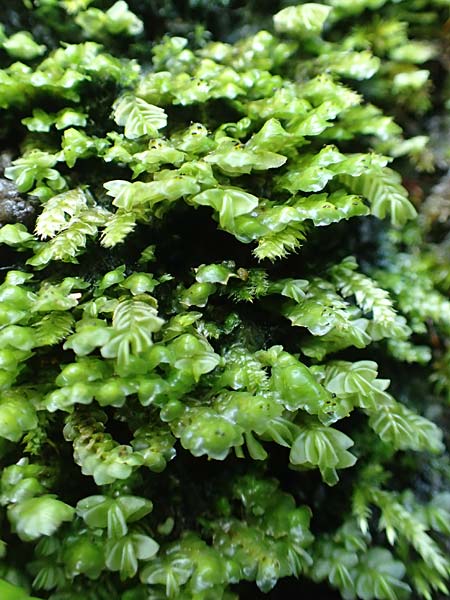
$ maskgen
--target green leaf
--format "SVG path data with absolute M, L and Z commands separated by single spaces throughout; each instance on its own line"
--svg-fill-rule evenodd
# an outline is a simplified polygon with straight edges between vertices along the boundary
M 388 399 L 378 403 L 378 406 L 369 411 L 370 416 L 369 424 L 385 443 L 390 444 L 392 448 L 401 449 L 426 450 L 437 453 L 443 451 L 442 432 L 434 423 L 408 409 L 408 408 L 388 397 Z
M 174 366 L 183 371 L 190 374 L 194 377 L 195 381 L 199 380 L 200 376 L 213 370 L 220 363 L 220 358 L 214 351 L 211 345 L 204 339 L 188 333 L 181 335 L 171 342 L 169 347 L 173 355 Z
M 56 165 L 59 157 L 37 149 L 34 149 L 12 162 L 12 166 L 8 166 L 5 170 L 5 176 L 14 181 L 17 187 L 20 192 L 27 192 L 34 186 L 45 180 L 51 189 L 56 190 L 60 190 L 65 187 L 65 181 L 56 169 L 51 168 Z
M 10 56 L 23 60 L 30 60 L 44 54 L 47 46 L 36 43 L 30 33 L 25 31 L 21 31 L 14 34 L 5 41 L 3 42 L 3 46 Z
M 358 196 L 346 194 L 343 190 L 329 194 L 320 194 L 297 200 L 294 205 L 295 211 L 301 220 L 311 219 L 316 226 L 322 226 L 357 216 L 364 216 L 369 214 L 369 210 Z
M 13 247 L 26 248 L 35 242 L 34 236 L 27 231 L 26 227 L 22 224 L 18 223 L 19 224 L 11 224 L 3 225 L 0 229 L 0 243 L 2 243 Z
M 42 536 L 50 536 L 58 529 L 63 522 L 72 520 L 75 512 L 73 508 L 66 504 L 50 496 L 44 496 L 37 498 L 32 498 L 18 502 L 8 508 L 8 518 L 12 526 L 22 541 L 29 541 L 37 539 Z
M 75 538 L 75 539 L 68 542 L 63 554 L 63 559 L 66 576 L 73 578 L 79 575 L 84 575 L 90 579 L 97 580 L 105 566 L 104 551 L 102 544 L 98 541 L 94 541 L 86 535 Z
M 134 154 L 132 158 L 133 178 L 144 172 L 151 173 L 157 172 L 163 164 L 169 164 L 177 166 L 182 165 L 185 158 L 185 154 L 174 147 L 166 140 L 155 139 L 150 142 L 148 149 Z
M 189 558 L 177 557 L 175 556 L 170 560 L 156 559 L 152 561 L 141 571 L 140 576 L 142 582 L 151 585 L 159 584 L 164 585 L 167 597 L 172 598 L 176 598 L 180 591 L 180 587 L 188 581 L 192 574 L 194 569 L 193 563 Z
M 49 114 L 41 109 L 33 109 L 33 116 L 22 119 L 22 123 L 26 126 L 29 131 L 40 132 L 48 132 L 53 124 L 54 123 L 54 119 L 53 115 Z
M 357 52 L 351 51 L 347 51 L 339 52 L 335 51 L 329 54 L 327 53 L 322 54 L 316 61 L 318 72 L 329 72 L 337 74 L 341 76 L 358 80 L 358 81 L 372 78 L 375 73 L 379 70 L 381 64 L 381 60 L 368 51 Z
M 151 501 L 138 497 L 125 495 L 115 499 L 102 496 L 91 496 L 78 502 L 76 509 L 78 515 L 82 517 L 86 523 L 91 528 L 107 528 L 109 538 L 119 538 L 127 534 L 128 529 L 126 523 L 137 521 L 149 513 L 150 513 L 153 507 Z
M 32 328 L 18 325 L 10 325 L 0 329 L 0 344 L 2 348 L 10 347 L 18 350 L 29 351 L 36 345 L 36 341 L 34 337 L 34 332 Z
M 87 319 L 86 321 L 82 321 L 77 324 L 77 331 L 67 339 L 64 345 L 64 349 L 72 349 L 78 356 L 85 356 L 90 353 L 96 348 L 104 345 L 111 339 L 111 330 L 107 327 L 106 322 L 99 319 Z
M 57 130 L 60 130 L 75 126 L 80 127 L 86 126 L 87 122 L 87 114 L 73 108 L 65 108 L 58 112 L 55 116 L 55 126 Z
M 137 208 L 140 206 L 146 206 L 153 207 L 155 204 L 165 200 L 172 202 L 180 197 L 196 193 L 200 189 L 198 185 L 192 177 L 184 176 L 172 171 L 163 171 L 158 174 L 159 179 L 148 183 L 138 182 L 133 183 L 125 181 L 119 180 L 110 181 L 104 184 L 108 195 L 114 197 L 113 204 L 124 211 L 129 211 Z
M 281 401 L 286 408 L 291 411 L 295 411 L 301 408 L 311 414 L 318 414 L 325 408 L 330 396 L 322 386 L 317 381 L 314 376 L 307 367 L 286 353 L 272 368 L 271 388 L 280 396 Z
M 409 220 L 414 218 L 417 214 L 415 209 L 409 200 L 407 192 L 401 184 L 401 177 L 394 171 L 385 167 L 384 169 L 374 169 L 366 174 L 362 174 L 357 177 L 348 176 L 340 176 L 341 181 L 354 192 L 367 198 L 371 204 L 371 213 L 379 218 L 390 216 L 392 224 L 396 226 L 402 226 Z
M 257 207 L 258 203 L 258 198 L 238 188 L 229 187 L 222 189 L 209 189 L 191 198 L 190 202 L 197 205 L 210 206 L 214 208 L 219 214 L 219 221 L 222 228 L 227 229 L 232 232 L 234 231 L 236 217 L 249 213 Z
M 217 165 L 225 174 L 233 176 L 249 173 L 254 170 L 258 170 L 265 171 L 269 169 L 279 168 L 287 161 L 286 157 L 267 150 L 253 150 L 240 143 L 238 143 L 233 140 L 226 139 L 220 142 L 217 149 L 204 157 L 205 162 Z
M 275 30 L 281 33 L 285 33 L 300 37 L 320 34 L 327 18 L 331 11 L 331 7 L 316 3 L 306 3 L 298 6 L 290 6 L 278 12 L 274 17 Z
M 167 123 L 167 116 L 163 109 L 148 103 L 142 99 L 131 95 L 126 95 L 116 101 L 113 107 L 114 111 L 114 120 L 119 125 L 125 127 L 124 134 L 129 139 L 136 139 L 144 136 L 157 137 L 159 129 L 166 127 Z
M 219 283 L 225 286 L 231 278 L 238 277 L 234 271 L 234 266 L 226 263 L 217 264 L 202 265 L 195 270 L 196 272 L 195 277 L 198 283 Z
M 68 166 L 68 167 L 72 168 L 80 158 L 88 158 L 92 156 L 96 156 L 102 152 L 108 146 L 107 141 L 101 138 L 89 137 L 83 131 L 70 127 L 64 131 L 61 147 L 62 149 L 61 154 Z
M 57 233 L 71 226 L 71 220 L 78 216 L 87 208 L 88 196 L 81 188 L 76 188 L 62 193 L 55 196 L 46 202 L 43 209 L 36 222 L 36 232 L 39 237 L 43 238 L 54 237 Z
M 181 422 L 174 424 L 174 433 L 180 440 L 183 447 L 188 450 L 196 457 L 205 455 L 216 460 L 224 460 L 232 447 L 243 445 L 242 429 L 228 419 L 205 407 L 206 408 L 190 409 L 184 413 Z
M 130 11 L 127 3 L 122 0 L 119 0 L 105 12 L 96 8 L 88 8 L 87 10 L 79 12 L 75 18 L 75 22 L 84 30 L 86 36 L 96 39 L 101 39 L 106 37 L 106 33 L 114 35 L 119 35 L 134 36 L 143 32 L 143 23 L 134 13 Z
M 325 482 L 329 485 L 335 485 L 339 480 L 335 469 L 342 468 L 347 468 L 353 466 L 357 459 L 347 449 L 353 445 L 353 440 L 341 432 L 335 429 L 312 422 L 300 427 L 300 432 L 292 444 L 290 455 L 290 462 L 295 465 L 303 465 L 311 467 L 318 466 Z
M 36 329 L 36 340 L 38 346 L 48 346 L 57 344 L 64 340 L 72 333 L 72 329 L 74 322 L 72 315 L 63 313 L 52 312 L 46 315 L 39 321 L 33 325 Z
M 136 215 L 119 209 L 109 220 L 101 236 L 101 245 L 106 248 L 110 248 L 124 242 L 129 233 L 133 231 L 136 226 Z
M 374 361 L 358 361 L 353 363 L 342 361 L 334 361 L 327 364 L 326 373 L 327 371 L 325 388 L 332 393 L 341 396 L 349 394 L 357 394 L 363 397 L 363 401 L 362 406 L 365 407 L 364 398 L 373 394 L 378 395 L 389 385 L 389 380 L 377 380 L 378 366 Z
M 18 442 L 22 437 L 25 432 L 31 430 L 37 426 L 38 422 L 36 412 L 31 403 L 24 398 L 9 398 L 6 396 L 0 400 L 0 436 L 14 442 Z
M 148 349 L 153 344 L 151 333 L 159 331 L 164 321 L 157 316 L 157 310 L 152 306 L 140 300 L 128 299 L 120 302 L 114 310 L 112 328 L 112 335 L 106 344 L 102 344 L 101 353 L 106 358 L 117 358 L 120 368 L 124 368 L 129 361 L 131 354 L 137 355 Z
M 128 4 L 122 0 L 118 0 L 106 11 L 107 21 L 106 26 L 109 32 L 113 34 L 124 34 L 132 36 L 142 33 L 143 29 L 143 23 L 133 12 L 129 10 Z
M 402 579 L 405 573 L 405 566 L 399 561 L 394 560 L 392 555 L 388 550 L 381 548 L 372 548 L 368 552 L 364 559 L 356 579 L 355 585 L 358 596 L 364 600 L 397 600 L 399 594 L 411 591 L 409 587 Z
M 158 552 L 159 546 L 153 539 L 148 536 L 136 533 L 132 533 L 125 536 L 118 540 L 108 540 L 105 548 L 106 560 L 106 565 L 110 571 L 119 571 L 121 580 L 124 580 L 132 577 L 137 573 L 138 567 L 138 560 L 149 560 Z
M 37 598 L 29 596 L 29 594 L 23 589 L 4 580 L 5 579 L 0 579 L 0 596 L 5 600 L 41 600 Z

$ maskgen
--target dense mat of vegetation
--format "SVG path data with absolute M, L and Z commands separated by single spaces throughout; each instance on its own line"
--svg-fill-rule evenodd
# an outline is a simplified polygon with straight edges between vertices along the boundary
M 449 413 L 450 387 L 450 177 L 448 68 L 450 63 L 450 0 L 329 0 L 317 3 L 173 1 L 12 0 L 0 6 L 0 220 L 1 267 L 0 302 L 0 597 L 7 600 L 223 600 L 306 597 L 380 600 L 446 598 L 450 570 Z

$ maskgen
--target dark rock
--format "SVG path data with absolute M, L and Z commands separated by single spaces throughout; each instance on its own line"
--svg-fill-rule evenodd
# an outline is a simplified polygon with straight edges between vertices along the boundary
M 13 154 L 10 150 L 5 150 L 0 153 L 0 175 L 3 175 L 6 168 L 10 166 L 12 163 L 13 158 Z
M 14 183 L 4 178 L 0 178 L 0 225 L 22 223 L 28 227 L 32 227 L 35 221 L 37 204 L 36 200 L 32 198 L 24 199 L 19 193 Z

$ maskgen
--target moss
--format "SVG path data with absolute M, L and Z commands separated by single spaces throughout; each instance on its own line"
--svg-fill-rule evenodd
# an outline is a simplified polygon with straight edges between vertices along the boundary
M 0 591 L 51 600 L 225 600 L 305 594 L 350 599 L 436 598 L 445 593 L 449 569 L 448 421 L 450 320 L 445 141 L 426 137 L 445 123 L 447 87 L 442 22 L 448 15 L 448 1 L 339 0 L 319 3 L 187 2 L 39 1 L 2 9 L 0 101 L 5 152 L 0 157 L 0 240 L 4 262 L 0 287 L 0 504 L 1 508 Z

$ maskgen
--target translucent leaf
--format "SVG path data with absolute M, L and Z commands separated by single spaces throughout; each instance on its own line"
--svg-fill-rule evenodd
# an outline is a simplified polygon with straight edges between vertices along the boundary
M 111 6 L 106 12 L 107 19 L 106 26 L 109 32 L 113 34 L 126 34 L 132 36 L 142 33 L 143 29 L 143 23 L 134 13 L 130 11 L 127 3 L 123 0 L 119 0 Z
M 87 122 L 87 115 L 81 111 L 71 108 L 66 108 L 58 112 L 55 116 L 55 125 L 57 130 L 60 130 L 75 126 L 80 127 L 84 127 Z
M 126 95 L 116 101 L 114 108 L 114 118 L 117 124 L 125 127 L 124 133 L 127 138 L 131 139 L 135 139 L 145 135 L 153 137 L 158 137 L 158 130 L 164 128 L 167 124 L 167 116 L 163 109 L 148 103 L 142 99 L 131 95 Z
M 130 11 L 127 3 L 122 0 L 119 0 L 105 12 L 96 8 L 90 8 L 79 12 L 79 8 L 87 8 L 88 2 L 80 3 L 78 10 L 71 7 L 70 12 L 78 12 L 78 13 L 75 18 L 75 22 L 83 29 L 86 36 L 95 39 L 101 39 L 105 37 L 105 34 L 134 36 L 143 32 L 143 23 L 134 13 Z
M 98 579 L 105 566 L 104 551 L 103 544 L 93 540 L 88 535 L 84 536 L 80 536 L 68 542 L 64 551 L 63 558 L 66 576 L 75 577 L 81 574 L 86 576 L 91 579 Z
M 111 181 L 104 184 L 104 187 L 108 190 L 107 194 L 114 197 L 113 204 L 119 207 L 123 212 L 130 211 L 140 206 L 147 206 L 152 207 L 157 203 L 166 200 L 171 202 L 183 196 L 194 194 L 200 190 L 199 186 L 192 177 L 184 176 L 172 171 L 162 171 L 157 174 L 159 179 L 148 183 L 138 182 L 133 183 L 119 180 Z
M 103 231 L 101 238 L 101 244 L 103 247 L 110 248 L 124 242 L 129 233 L 133 231 L 136 226 L 136 218 L 135 214 L 119 209 L 108 221 Z
M 341 76 L 359 80 L 370 79 L 379 69 L 381 62 L 379 58 L 374 56 L 369 51 L 355 52 L 349 51 L 339 52 L 335 51 L 329 54 L 327 53 L 321 55 L 316 61 L 319 72 L 328 72 L 335 73 Z
M 55 196 L 45 203 L 43 211 L 39 216 L 36 223 L 36 232 L 41 238 L 54 237 L 56 233 L 67 228 L 70 224 L 70 219 L 81 213 L 83 209 L 87 207 L 88 197 L 80 187 Z
M 58 157 L 38 149 L 34 149 L 16 160 L 9 166 L 5 170 L 5 176 L 15 182 L 19 191 L 26 192 L 30 190 L 35 184 L 46 180 L 51 188 L 57 190 L 64 188 L 65 182 L 59 173 L 53 167 L 57 164 Z
M 142 570 L 140 575 L 141 581 L 150 585 L 156 585 L 154 584 L 164 585 L 166 590 L 166 595 L 170 598 L 176 598 L 180 590 L 180 586 L 186 583 L 189 579 L 194 569 L 192 561 L 187 558 L 178 558 L 175 554 L 171 561 L 167 560 L 156 559 L 149 564 Z
M 227 284 L 230 278 L 238 277 L 234 271 L 233 265 L 221 264 L 202 265 L 196 269 L 196 280 L 200 283 L 219 283 L 223 285 Z
M 339 191 L 329 195 L 323 194 L 312 196 L 296 201 L 294 206 L 296 212 L 301 219 L 311 219 L 316 226 L 322 226 L 337 222 L 343 219 L 348 219 L 357 216 L 364 216 L 369 214 L 369 210 L 358 196 L 353 195 L 349 195 L 342 191 Z
M 117 540 L 108 540 L 105 550 L 106 556 L 106 564 L 108 568 L 113 571 L 120 571 L 121 581 L 132 577 L 137 573 L 138 567 L 138 560 L 149 560 L 158 552 L 159 546 L 153 539 L 147 536 L 136 533 L 132 533 Z
M 74 509 L 66 504 L 50 496 L 43 496 L 41 497 L 28 499 L 11 506 L 8 509 L 8 518 L 20 538 L 25 541 L 29 541 L 34 540 L 42 536 L 49 536 L 53 534 L 64 521 L 71 521 L 74 515 Z
M 71 314 L 52 312 L 43 317 L 39 322 L 35 323 L 37 344 L 40 346 L 55 345 L 68 337 L 72 332 L 72 328 L 74 323 L 74 319 Z
M 157 316 L 156 309 L 140 300 L 130 300 L 122 300 L 117 306 L 113 315 L 112 336 L 107 343 L 103 345 L 101 351 L 103 357 L 110 358 L 117 357 L 119 365 L 123 368 L 128 362 L 131 354 L 138 354 L 148 349 L 152 343 L 152 339 L 151 334 L 159 330 L 163 324 L 163 320 Z
M 18 442 L 26 431 L 28 431 L 36 427 L 38 423 L 36 412 L 31 403 L 25 398 L 11 398 L 5 397 L 0 400 L 0 437 L 7 439 L 14 442 Z
M 3 42 L 3 46 L 10 56 L 23 60 L 30 60 L 44 54 L 47 46 L 36 43 L 31 34 L 25 31 L 21 31 L 14 34 L 5 41 Z
M 249 213 L 258 206 L 258 198 L 238 188 L 229 188 L 220 189 L 209 189 L 193 197 L 191 200 L 192 204 L 211 206 L 219 213 L 220 226 L 233 232 L 236 217 Z
M 401 404 L 392 399 L 378 404 L 377 408 L 369 411 L 370 416 L 369 424 L 380 437 L 385 442 L 398 449 L 428 450 L 432 452 L 441 452 L 443 448 L 442 435 L 442 431 L 433 423 L 410 410 Z
M 41 109 L 33 109 L 33 116 L 22 119 L 22 123 L 26 126 L 29 131 L 42 132 L 48 132 L 53 124 L 54 120 L 53 115 L 51 115 Z
M 359 597 L 363 600 L 398 600 L 398 595 L 410 591 L 409 586 L 402 581 L 405 571 L 405 567 L 400 561 L 396 561 L 388 550 L 381 548 L 373 548 L 368 551 L 366 556 L 356 579 L 356 591 Z
M 221 142 L 216 150 L 204 157 L 205 162 L 217 165 L 225 174 L 233 176 L 249 173 L 254 170 L 259 170 L 264 171 L 270 169 L 278 168 L 286 162 L 286 157 L 267 150 L 254 150 L 232 140 L 227 139 Z
M 298 6 L 291 6 L 284 9 L 277 13 L 274 17 L 275 30 L 278 32 L 292 34 L 295 36 L 315 35 L 320 34 L 327 18 L 331 11 L 331 7 L 315 3 L 306 3 Z
M 325 408 L 326 404 L 330 397 L 326 390 L 321 386 L 307 367 L 293 357 L 288 356 L 282 357 L 272 369 L 271 387 L 280 397 L 282 403 L 288 410 L 293 411 L 300 409 L 306 410 L 310 414 L 317 414 Z
M 356 457 L 346 450 L 353 445 L 353 440 L 338 430 L 316 424 L 307 425 L 301 428 L 301 433 L 298 434 L 292 445 L 290 455 L 290 462 L 295 465 L 318 466 L 324 479 L 324 481 L 330 485 L 335 485 L 338 480 L 336 469 L 341 468 L 347 468 L 353 466 L 356 461 Z
M 327 390 L 336 395 L 354 394 L 359 394 L 363 396 L 369 396 L 372 394 L 378 394 L 389 384 L 389 380 L 377 380 L 384 382 L 384 386 L 380 387 L 379 382 L 375 383 L 378 373 L 378 365 L 373 361 L 358 361 L 353 363 L 342 361 L 329 362 L 326 369 L 326 381 L 325 386 Z
M 244 441 L 242 435 L 242 429 L 223 416 L 207 408 L 201 408 L 197 409 L 191 409 L 187 411 L 179 423 L 176 423 L 174 430 L 175 435 L 180 438 L 182 446 L 196 456 L 206 455 L 216 460 L 224 460 L 232 447 L 242 445 Z
M 200 376 L 213 370 L 220 363 L 220 358 L 214 351 L 211 345 L 205 339 L 186 333 L 172 341 L 169 347 L 173 353 L 174 363 L 175 367 L 187 373 L 191 373 L 195 380 L 198 381 Z
M 163 140 L 155 139 L 150 142 L 148 149 L 134 154 L 132 160 L 133 178 L 144 172 L 152 173 L 158 171 L 163 164 L 172 164 L 179 167 L 183 162 L 185 154 L 175 148 L 171 144 Z
M 80 158 L 87 158 L 101 154 L 108 145 L 107 140 L 100 138 L 87 136 L 83 131 L 71 127 L 64 130 L 61 147 L 61 155 L 69 167 L 72 168 Z
M 96 348 L 105 345 L 111 337 L 111 331 L 107 326 L 105 322 L 98 319 L 91 319 L 77 325 L 77 332 L 71 335 L 64 344 L 64 349 L 72 349 L 78 356 L 84 356 L 91 353 Z
M 152 510 L 152 503 L 148 500 L 139 497 L 126 495 L 116 499 L 103 496 L 92 496 L 79 501 L 76 508 L 77 514 L 81 516 L 89 527 L 94 528 L 107 528 L 108 532 L 108 537 L 113 537 L 117 538 L 126 534 L 128 530 L 126 523 L 139 520 Z
M 407 192 L 401 184 L 401 178 L 396 172 L 387 168 L 382 169 L 376 169 L 366 174 L 362 174 L 357 177 L 347 176 L 341 176 L 341 181 L 354 192 L 367 198 L 371 204 L 371 212 L 380 219 L 389 215 L 394 226 L 402 226 L 409 220 L 416 216 L 416 210 L 409 200 Z

